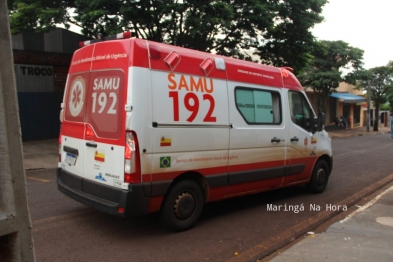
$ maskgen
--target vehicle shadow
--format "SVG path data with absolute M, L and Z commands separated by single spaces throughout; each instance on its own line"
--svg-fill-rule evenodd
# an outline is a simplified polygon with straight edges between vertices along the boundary
M 290 187 L 286 188 L 249 195 L 227 199 L 205 204 L 201 217 L 197 223 L 197 227 L 208 225 L 215 224 L 217 219 L 227 219 L 226 217 L 231 215 L 240 216 L 246 212 L 254 210 L 266 210 L 267 204 L 283 205 L 286 201 L 299 197 L 303 198 L 311 195 L 302 187 Z M 155 213 L 140 217 L 134 217 L 125 219 L 116 217 L 91 209 L 91 214 L 95 219 L 87 225 L 94 228 L 98 227 L 105 232 L 118 235 L 117 237 L 122 236 L 129 239 L 130 237 L 135 238 L 157 235 L 170 235 L 175 233 L 164 229 L 158 221 L 158 213 Z M 99 226 L 104 224 L 105 227 Z

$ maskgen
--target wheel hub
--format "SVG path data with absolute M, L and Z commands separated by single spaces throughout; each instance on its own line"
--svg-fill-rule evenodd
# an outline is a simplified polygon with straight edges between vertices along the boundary
M 174 213 L 176 217 L 182 220 L 188 219 L 192 214 L 194 212 L 195 206 L 195 200 L 193 196 L 189 193 L 185 192 L 182 192 L 177 198 L 174 205 Z

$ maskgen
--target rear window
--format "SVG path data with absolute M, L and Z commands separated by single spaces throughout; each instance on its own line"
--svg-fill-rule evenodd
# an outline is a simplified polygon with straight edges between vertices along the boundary
M 84 72 L 71 75 L 68 84 L 66 96 L 66 103 L 65 120 L 75 122 L 82 122 L 89 123 L 98 137 L 114 139 L 118 139 L 121 134 L 121 121 L 124 109 L 121 105 L 123 101 L 124 87 L 124 74 L 122 70 L 106 70 L 104 71 Z
M 104 71 L 91 72 L 89 86 L 87 94 L 86 122 L 92 126 L 98 137 L 116 139 L 120 137 L 121 133 L 121 121 L 124 109 L 121 105 L 123 101 L 124 87 L 123 81 L 124 77 L 124 74 L 122 70 L 108 70 Z

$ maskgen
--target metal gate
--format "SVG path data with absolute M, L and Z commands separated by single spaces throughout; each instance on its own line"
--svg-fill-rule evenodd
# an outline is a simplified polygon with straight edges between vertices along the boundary
M 63 96 L 63 92 L 18 92 L 19 109 L 19 113 L 21 125 L 22 137 L 22 141 L 40 140 L 47 139 L 53 139 L 58 137 L 60 130 L 60 123 L 59 118 L 60 110 L 60 106 Z

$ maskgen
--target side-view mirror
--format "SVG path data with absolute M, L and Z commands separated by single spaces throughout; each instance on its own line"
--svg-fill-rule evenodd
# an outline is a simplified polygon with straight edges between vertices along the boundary
M 319 113 L 318 117 L 311 118 L 311 130 L 312 134 L 314 134 L 318 131 L 320 131 L 324 130 L 325 116 L 325 114 L 323 113 Z
M 318 127 L 319 119 L 317 117 L 313 117 L 312 119 L 311 117 L 311 133 L 314 134 L 318 131 L 319 128 Z

